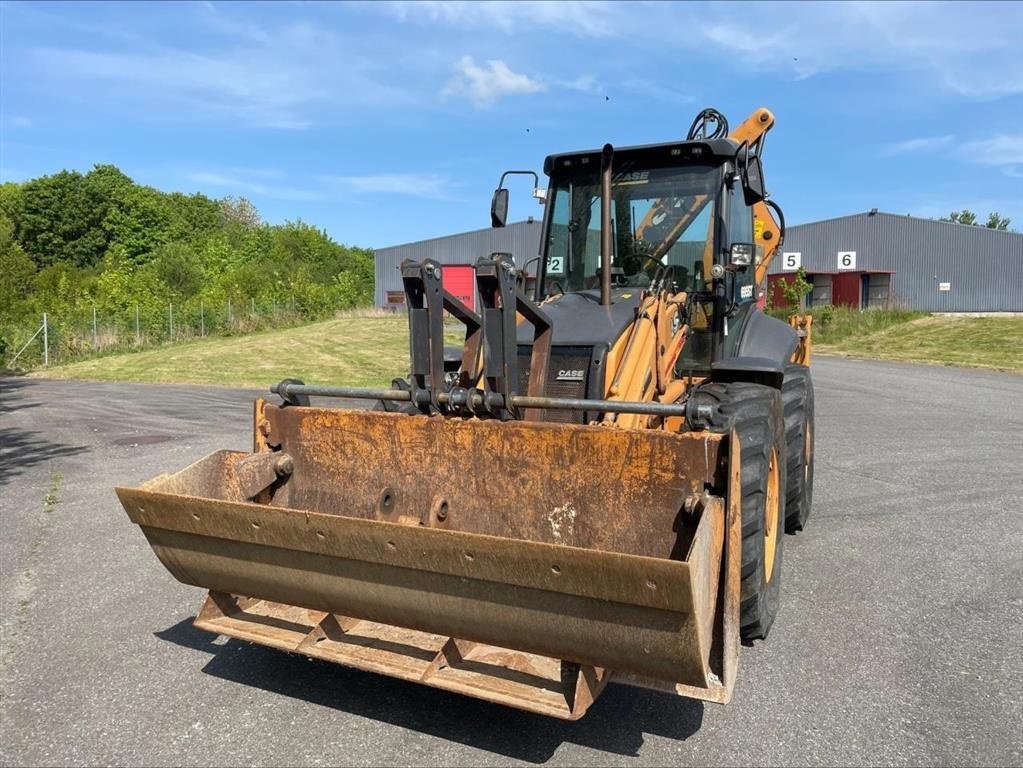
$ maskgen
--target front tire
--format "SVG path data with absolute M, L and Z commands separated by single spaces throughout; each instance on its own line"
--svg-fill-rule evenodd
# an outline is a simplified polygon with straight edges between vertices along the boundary
M 740 472 L 742 520 L 742 552 L 740 598 L 740 632 L 744 640 L 765 638 L 779 610 L 787 465 L 783 406 L 780 393 L 775 388 L 746 382 L 712 383 L 697 388 L 693 396 L 700 406 L 711 406 L 702 412 L 711 431 L 724 433 L 735 427 L 740 445 Z
M 787 460 L 786 511 L 785 530 L 790 533 L 803 530 L 811 510 L 813 487 L 814 459 L 814 394 L 810 368 L 801 365 L 791 364 L 786 367 L 782 390 L 785 425 Z

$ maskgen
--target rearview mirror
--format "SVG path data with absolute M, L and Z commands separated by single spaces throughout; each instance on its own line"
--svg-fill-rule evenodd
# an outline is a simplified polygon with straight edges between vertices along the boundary
M 761 159 L 757 154 L 749 157 L 742 172 L 742 182 L 745 202 L 747 206 L 751 206 L 766 199 L 766 193 L 763 179 Z
M 505 227 L 507 219 L 509 193 L 507 188 L 498 188 L 493 195 L 491 209 L 491 215 L 492 227 L 496 228 Z

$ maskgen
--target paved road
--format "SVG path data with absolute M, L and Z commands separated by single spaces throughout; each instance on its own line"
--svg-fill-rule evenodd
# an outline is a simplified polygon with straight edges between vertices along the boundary
M 201 594 L 172 580 L 124 514 L 110 488 L 180 468 L 217 447 L 247 448 L 250 391 L 0 379 L 0 692 L 0 761 L 4 764 L 506 764 L 519 762 L 586 765 L 791 764 L 1023 764 L 1023 469 L 1023 376 L 932 367 L 820 358 L 816 366 L 818 442 L 815 508 L 806 533 L 786 539 L 783 608 L 769 642 L 743 649 L 735 701 L 726 708 L 613 685 L 579 723 L 564 723 L 234 641 L 223 644 L 189 626 Z M 57 504 L 44 503 L 54 484 Z

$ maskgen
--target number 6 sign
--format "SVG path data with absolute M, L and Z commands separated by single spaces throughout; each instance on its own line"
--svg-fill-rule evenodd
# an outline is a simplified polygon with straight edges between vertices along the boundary
M 839 270 L 854 270 L 856 267 L 856 251 L 845 251 L 837 253 L 837 266 Z

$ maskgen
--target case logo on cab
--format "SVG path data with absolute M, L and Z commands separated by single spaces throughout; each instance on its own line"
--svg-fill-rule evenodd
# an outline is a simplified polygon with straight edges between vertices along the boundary
M 585 377 L 583 370 L 573 369 L 563 369 L 558 371 L 556 378 L 557 381 L 583 381 Z

